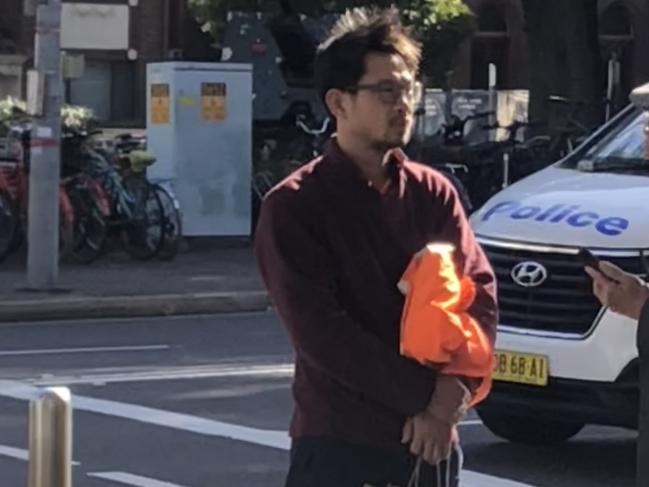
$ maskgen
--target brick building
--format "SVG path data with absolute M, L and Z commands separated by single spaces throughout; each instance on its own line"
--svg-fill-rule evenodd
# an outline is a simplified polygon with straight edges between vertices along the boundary
M 67 92 L 70 102 L 91 106 L 100 118 L 115 124 L 143 124 L 145 99 L 145 67 L 147 63 L 168 59 L 213 60 L 218 56 L 210 47 L 211 40 L 202 33 L 188 11 L 185 0 L 64 0 L 64 46 L 68 52 L 85 55 L 85 71 L 82 79 L 68 81 Z M 488 63 L 496 64 L 499 73 L 498 82 L 500 89 L 526 89 L 530 83 L 524 18 L 521 0 L 466 0 L 478 17 L 479 31 L 459 49 L 453 85 L 457 88 L 486 88 Z M 599 0 L 601 50 L 605 61 L 615 54 L 622 62 L 622 86 L 624 93 L 649 79 L 649 63 L 643 54 L 649 47 L 649 0 Z M 2 4 L 0 19 L 0 97 L 7 94 L 21 95 L 24 91 L 23 74 L 32 61 L 34 19 L 23 15 L 23 0 L 0 0 Z
M 527 45 L 524 16 L 521 0 L 465 0 L 478 17 L 479 29 L 472 39 L 463 45 L 457 63 L 454 81 L 455 87 L 470 88 L 487 88 L 488 64 L 493 62 L 498 67 L 499 77 L 499 89 L 526 89 L 529 83 L 529 67 L 527 61 Z M 649 63 L 646 56 L 646 51 L 649 46 L 649 0 L 599 0 L 599 29 L 602 58 L 605 62 L 615 55 L 621 62 L 621 80 L 622 90 L 627 93 L 633 87 L 649 80 Z
M 119 125 L 142 125 L 144 120 L 145 92 L 145 68 L 147 63 L 170 59 L 213 60 L 216 54 L 210 49 L 210 39 L 202 33 L 188 11 L 185 0 L 85 0 L 81 2 L 64 0 L 63 7 L 62 47 L 70 54 L 83 55 L 85 67 L 82 78 L 66 81 L 66 97 L 72 103 L 91 106 L 100 120 Z M 24 69 L 31 65 L 33 53 L 34 19 L 23 15 L 23 0 L 2 0 L 2 12 L 0 19 L 0 97 L 9 94 L 24 95 Z

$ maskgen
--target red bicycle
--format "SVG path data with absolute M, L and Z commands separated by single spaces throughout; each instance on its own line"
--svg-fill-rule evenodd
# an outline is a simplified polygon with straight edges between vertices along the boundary
M 0 195 L 2 195 L 0 217 L 0 257 L 4 257 L 13 250 L 19 248 L 26 238 L 27 230 L 29 179 L 29 153 L 31 127 L 24 123 L 10 125 L 7 136 L 3 143 L 4 149 L 0 157 Z M 62 183 L 59 189 L 59 256 L 64 257 L 69 255 L 73 248 L 74 222 L 74 210 Z
M 15 238 L 15 234 L 18 222 L 14 207 L 13 201 L 10 194 L 7 190 L 8 184 L 3 169 L 5 164 L 0 158 L 0 262 L 10 253 Z

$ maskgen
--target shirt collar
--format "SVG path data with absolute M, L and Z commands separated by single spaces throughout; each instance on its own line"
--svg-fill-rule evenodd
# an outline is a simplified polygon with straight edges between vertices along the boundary
M 339 146 L 335 137 L 332 137 L 327 143 L 324 152 L 325 159 L 329 160 L 347 176 L 353 177 L 366 184 L 369 184 L 356 164 L 352 162 Z M 399 148 L 395 148 L 386 152 L 383 163 L 387 170 L 388 182 L 388 187 L 398 183 L 402 180 L 403 171 L 402 170 L 405 163 L 408 159 L 405 153 Z M 379 188 L 380 193 L 388 188 Z

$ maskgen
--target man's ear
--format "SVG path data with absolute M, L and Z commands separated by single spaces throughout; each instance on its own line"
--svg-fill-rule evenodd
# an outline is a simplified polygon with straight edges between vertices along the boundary
M 336 120 L 342 120 L 346 119 L 348 110 L 346 101 L 346 96 L 344 92 L 340 90 L 336 89 L 330 89 L 325 96 L 325 103 L 329 111 L 333 116 Z

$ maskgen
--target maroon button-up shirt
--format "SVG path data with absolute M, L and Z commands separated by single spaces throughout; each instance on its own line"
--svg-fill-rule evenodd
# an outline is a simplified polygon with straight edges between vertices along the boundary
M 399 444 L 404 420 L 425 410 L 435 386 L 436 372 L 399 354 L 400 320 L 404 302 L 396 284 L 413 255 L 430 242 L 449 242 L 455 245 L 457 269 L 477 282 L 477 299 L 470 312 L 494 339 L 497 320 L 495 279 L 489 263 L 474 238 L 455 190 L 447 179 L 432 169 L 406 160 L 401 151 L 393 151 L 386 161 L 390 184 L 378 191 L 363 178 L 359 169 L 346 157 L 333 138 L 328 145 L 324 155 L 300 169 L 272 190 L 264 201 L 256 234 L 255 251 L 263 279 L 295 349 L 296 365 L 293 389 L 295 406 L 290 432 L 293 437 L 324 436 L 365 444 L 390 445 Z

